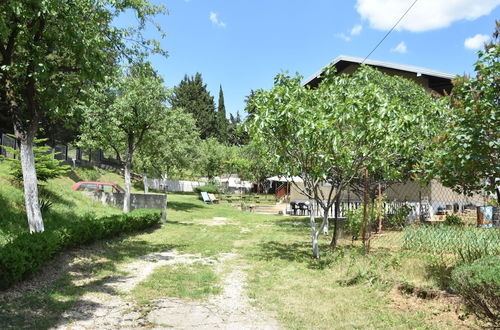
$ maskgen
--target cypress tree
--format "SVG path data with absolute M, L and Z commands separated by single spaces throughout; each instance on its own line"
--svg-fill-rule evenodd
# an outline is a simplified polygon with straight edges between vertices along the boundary
M 200 133 L 200 138 L 205 139 L 211 137 L 218 137 L 217 130 L 217 126 L 214 98 L 210 94 L 206 86 L 203 82 L 202 77 L 200 73 L 196 73 L 194 77 L 185 76 L 178 86 L 174 87 L 172 96 L 169 99 L 171 105 L 175 108 L 182 108 L 187 112 L 192 114 Z
M 228 140 L 228 122 L 226 117 L 226 113 L 224 101 L 224 97 L 222 87 L 221 85 L 220 87 L 218 103 L 217 120 L 217 125 L 219 141 L 225 144 Z

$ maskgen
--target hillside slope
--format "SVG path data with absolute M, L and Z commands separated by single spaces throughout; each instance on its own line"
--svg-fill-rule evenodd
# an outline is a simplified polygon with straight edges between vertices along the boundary
M 78 168 L 71 171 L 65 176 L 55 179 L 49 181 L 40 185 L 40 201 L 46 201 L 51 204 L 47 211 L 43 214 L 46 229 L 54 228 L 62 225 L 70 221 L 76 221 L 87 216 L 98 217 L 121 213 L 119 209 L 102 205 L 79 192 L 71 190 L 71 186 L 77 181 L 90 180 L 113 182 L 117 183 L 123 186 L 123 178 L 116 174 L 111 172 L 98 169 L 82 169 Z M 8 165 L 4 162 L 0 162 L 0 247 L 8 241 L 19 234 L 24 232 L 28 232 L 28 226 L 24 208 L 24 199 L 21 185 L 13 181 L 10 175 Z

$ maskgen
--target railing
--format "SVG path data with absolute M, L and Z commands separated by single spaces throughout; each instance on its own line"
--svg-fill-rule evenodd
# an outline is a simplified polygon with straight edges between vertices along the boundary
M 51 152 L 56 153 L 54 158 L 59 160 L 66 164 L 74 166 L 92 166 L 116 168 L 120 168 L 121 166 L 120 162 L 115 158 L 106 156 L 102 150 L 93 150 L 76 147 L 70 145 L 56 144 L 51 146 Z M 15 138 L 0 132 L 0 155 L 9 158 L 16 158 L 16 155 L 1 146 L 7 146 L 17 150 L 19 149 L 19 145 Z

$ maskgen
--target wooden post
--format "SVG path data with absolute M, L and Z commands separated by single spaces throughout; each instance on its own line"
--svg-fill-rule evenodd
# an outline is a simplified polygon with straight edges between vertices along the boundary
M 378 185 L 378 225 L 377 233 L 380 234 L 382 233 L 382 209 L 381 211 L 382 205 L 382 190 L 380 182 Z
M 368 193 L 368 172 L 367 168 L 364 169 L 365 175 L 364 198 L 363 205 L 363 213 L 362 230 L 362 234 L 361 232 L 363 245 L 366 247 L 366 233 L 367 217 L 367 213 Z

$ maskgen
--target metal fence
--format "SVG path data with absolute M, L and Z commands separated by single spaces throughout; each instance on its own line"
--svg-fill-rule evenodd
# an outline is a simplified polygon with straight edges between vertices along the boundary
M 485 192 L 479 193 L 463 194 L 444 186 L 437 180 L 433 180 L 429 183 L 423 184 L 415 182 L 400 183 L 381 185 L 380 193 L 376 182 L 369 182 L 366 203 L 365 201 L 363 187 L 356 189 L 352 186 L 341 193 L 339 203 L 339 218 L 346 218 L 349 214 L 366 206 L 369 219 L 379 220 L 390 225 L 396 221 L 395 217 L 404 217 L 407 223 L 420 222 L 443 224 L 449 216 L 456 216 L 463 223 L 470 225 L 477 225 L 484 226 L 493 225 L 494 220 L 492 211 L 495 197 Z M 291 185 L 285 213 L 292 215 L 307 216 L 312 212 L 317 217 L 322 217 L 324 213 L 323 209 L 300 193 L 300 189 Z M 334 218 L 335 202 L 328 211 L 328 218 Z M 325 191 L 330 188 L 324 187 Z
M 74 166 L 97 166 L 103 168 L 120 168 L 121 165 L 117 158 L 106 154 L 101 150 L 95 150 L 85 149 L 70 145 L 58 144 L 49 145 L 52 148 L 51 152 L 55 153 L 54 158 L 59 160 L 66 164 Z M 0 155 L 9 158 L 16 158 L 16 154 L 11 152 L 6 148 L 2 148 L 5 146 L 18 150 L 19 150 L 19 145 L 15 138 L 0 132 Z

